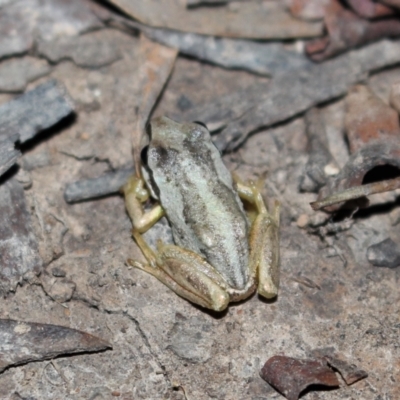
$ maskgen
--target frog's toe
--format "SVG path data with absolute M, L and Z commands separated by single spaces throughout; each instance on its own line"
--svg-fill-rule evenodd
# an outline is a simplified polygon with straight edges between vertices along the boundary
M 273 281 L 275 280 L 270 277 L 259 282 L 257 291 L 259 295 L 267 299 L 271 299 L 277 296 L 279 287 L 279 282 L 275 282 Z
M 218 288 L 219 289 L 217 293 L 215 293 L 210 304 L 209 308 L 215 311 L 219 312 L 224 310 L 227 308 L 230 301 L 230 297 L 229 297 L 228 293 Z
M 141 179 L 135 176 L 135 175 L 131 175 L 133 176 L 130 176 L 126 183 L 122 186 L 122 190 L 125 192 L 135 192 L 136 188 L 141 184 Z
M 137 199 L 142 203 L 146 201 L 149 197 L 149 191 L 146 189 L 144 181 L 140 178 L 134 175 L 132 175 L 128 180 L 122 187 L 120 190 L 124 194 L 125 198 L 130 197 L 128 196 L 133 196 Z

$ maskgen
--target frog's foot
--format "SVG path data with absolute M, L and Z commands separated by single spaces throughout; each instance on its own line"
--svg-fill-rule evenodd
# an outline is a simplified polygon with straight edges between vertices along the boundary
M 280 204 L 277 200 L 274 203 L 273 209 L 269 211 L 262 197 L 258 184 L 251 182 L 245 185 L 240 182 L 237 182 L 239 196 L 254 205 L 257 211 L 257 215 L 252 224 L 249 241 L 250 245 L 250 268 L 258 278 L 258 286 L 257 290 L 260 295 L 266 298 L 272 298 L 277 295 L 279 286 L 279 226 Z
M 205 260 L 193 252 L 170 245 L 162 244 L 158 246 L 160 251 L 156 256 L 153 252 L 153 256 L 157 260 L 155 264 L 153 257 L 147 257 L 148 251 L 146 251 L 146 258 L 148 258 L 149 264 L 144 264 L 132 260 L 128 260 L 129 264 L 146 272 L 152 275 L 180 296 L 190 301 L 203 307 L 217 311 L 222 311 L 229 305 L 230 297 L 224 287 L 221 287 L 221 278 Z

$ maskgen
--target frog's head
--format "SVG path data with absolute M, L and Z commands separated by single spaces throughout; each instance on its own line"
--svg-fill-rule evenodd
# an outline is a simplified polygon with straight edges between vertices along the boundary
M 195 153 L 201 151 L 202 145 L 211 143 L 211 137 L 207 128 L 204 124 L 199 122 L 187 123 L 178 123 L 166 117 L 160 117 L 151 121 L 146 128 L 149 139 L 149 145 L 142 150 L 142 163 L 153 169 L 162 167 L 178 158 L 186 158 L 191 152 Z
M 184 142 L 193 142 L 206 141 L 210 140 L 210 135 L 206 125 L 200 122 L 186 123 L 178 123 L 166 117 L 159 117 L 150 122 L 147 127 L 147 132 L 150 142 L 150 148 L 161 147 L 167 149 L 173 149 L 179 152 L 183 152 Z
M 141 153 L 142 157 L 142 173 L 146 181 L 149 185 L 149 177 L 154 177 L 160 174 L 164 175 L 168 171 L 172 171 L 176 168 L 178 168 L 184 163 L 204 155 L 212 145 L 210 133 L 205 125 L 199 122 L 187 123 L 178 123 L 166 117 L 160 117 L 151 121 L 146 128 L 149 139 L 149 145 L 143 148 Z

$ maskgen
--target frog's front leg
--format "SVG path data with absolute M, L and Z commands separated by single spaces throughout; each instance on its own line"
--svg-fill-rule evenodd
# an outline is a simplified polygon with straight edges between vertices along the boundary
M 135 176 L 131 176 L 127 183 L 121 189 L 125 198 L 125 205 L 132 222 L 134 230 L 138 232 L 144 232 L 151 228 L 158 220 L 164 216 L 164 211 L 159 203 L 150 210 L 145 212 L 142 205 L 149 197 L 149 193 L 145 186 L 144 182 L 142 179 Z
M 272 298 L 276 296 L 278 292 L 280 275 L 279 272 L 279 229 L 280 203 L 276 200 L 273 209 L 270 213 L 266 206 L 259 190 L 253 182 L 246 185 L 236 181 L 239 197 L 251 203 L 256 209 L 257 215 L 252 224 L 249 241 L 250 245 L 250 269 L 258 276 L 258 293 L 265 298 Z
M 177 294 L 186 299 L 201 306 L 218 311 L 225 309 L 229 302 L 229 295 L 226 291 L 226 286 L 221 276 L 201 257 L 194 252 L 171 245 L 163 244 L 160 240 L 155 254 L 143 238 L 141 234 L 153 226 L 165 213 L 159 204 L 148 212 L 144 212 L 142 204 L 149 196 L 141 178 L 131 177 L 127 184 L 122 188 L 125 198 L 126 207 L 133 224 L 132 235 L 147 260 L 148 264 L 144 264 L 133 260 L 128 260 L 129 264 L 153 275 Z

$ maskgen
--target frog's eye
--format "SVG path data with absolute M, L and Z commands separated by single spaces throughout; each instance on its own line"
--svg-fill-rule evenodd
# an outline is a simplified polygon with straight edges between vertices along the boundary
M 197 124 L 202 126 L 208 130 L 208 129 L 205 123 L 204 123 L 200 121 L 194 121 L 193 123 Z
M 144 147 L 141 151 L 141 160 L 143 164 L 143 165 L 147 165 L 148 159 L 148 148 L 149 146 L 148 145 Z

